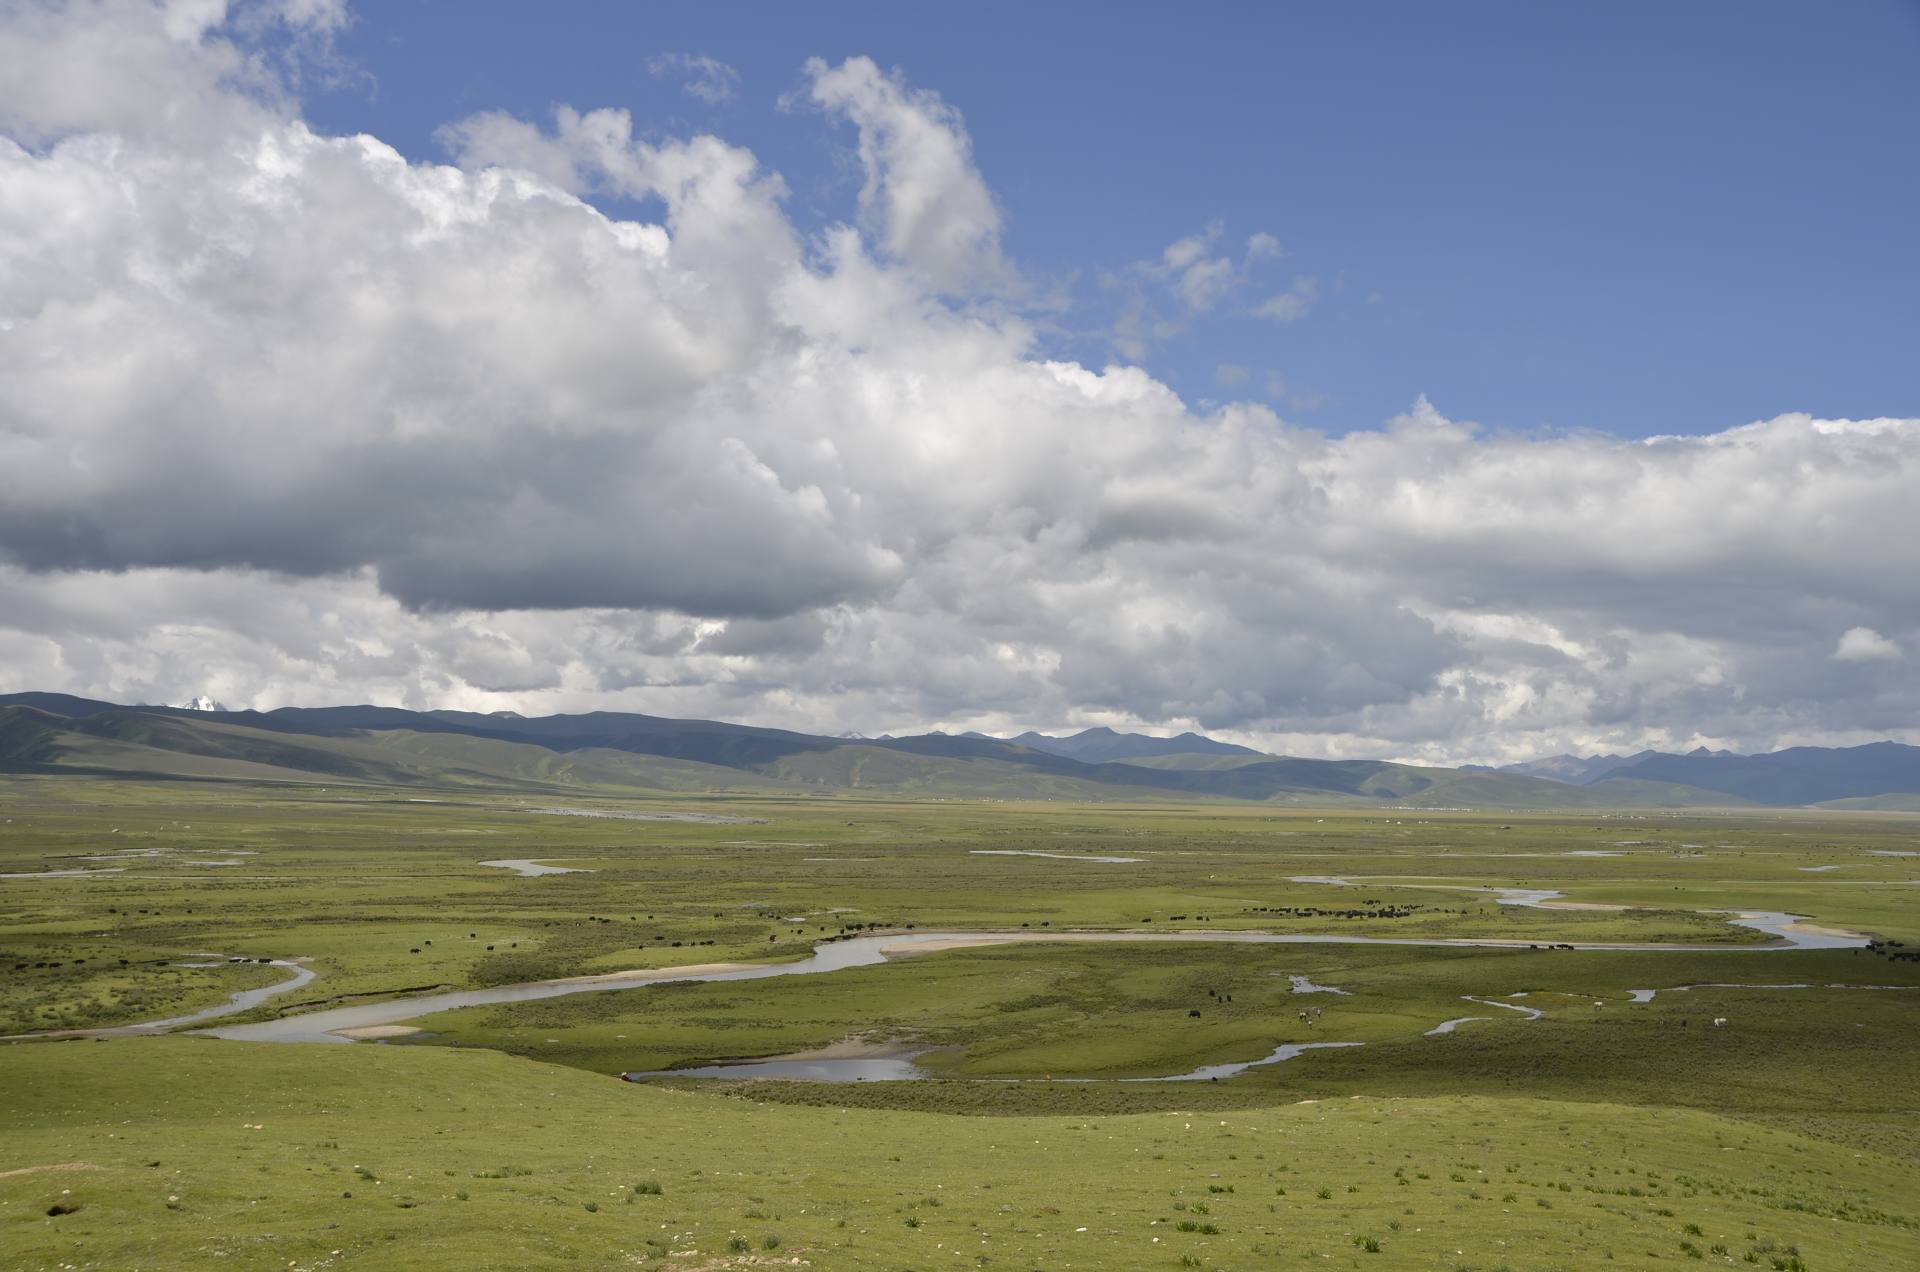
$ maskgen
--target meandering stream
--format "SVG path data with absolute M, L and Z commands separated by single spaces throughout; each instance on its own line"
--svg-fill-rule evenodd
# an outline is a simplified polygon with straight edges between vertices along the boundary
M 300 988 L 316 979 L 317 973 L 307 966 L 285 959 L 255 960 L 213 955 L 214 962 L 177 964 L 189 968 L 208 968 L 225 966 L 234 963 L 258 963 L 285 969 L 291 974 L 275 984 L 231 993 L 226 1002 L 179 1016 L 118 1026 L 54 1030 L 7 1036 L 0 1041 L 23 1039 L 94 1038 L 128 1037 L 162 1033 L 178 1028 L 244 1012 L 260 1005 L 272 997 Z
M 480 866 L 509 869 L 524 877 L 532 877 L 573 873 L 588 873 L 592 872 L 579 868 L 550 865 L 536 859 L 495 859 L 478 862 Z
M 1701 910 L 1773 938 L 1768 942 L 1722 945 L 1664 942 L 1553 942 L 1502 938 L 1431 938 L 1233 931 L 928 931 L 837 938 L 820 943 L 805 957 L 782 963 L 720 963 L 629 971 L 420 995 L 321 1009 L 275 1020 L 193 1029 L 198 1034 L 239 1041 L 338 1043 L 413 1032 L 404 1023 L 446 1011 L 669 983 L 741 981 L 825 973 L 885 963 L 904 955 L 1032 942 L 1353 945 L 1502 949 L 1547 948 L 1581 951 L 1720 952 L 1859 948 L 1869 943 L 1864 935 L 1815 926 L 1803 916 L 1772 911 Z M 656 1076 L 842 1082 L 915 1080 L 943 1076 L 914 1063 L 924 1048 L 890 1055 L 782 1057 L 622 1075 L 632 1080 Z M 224 1003 L 175 1017 L 107 1028 L 62 1030 L 15 1037 L 119 1037 L 155 1034 L 203 1024 L 240 1013 L 313 982 L 315 971 L 289 959 L 258 960 L 289 971 L 277 984 L 232 993 Z M 1545 909 L 1625 910 L 1630 907 L 1571 902 L 1557 889 L 1353 879 L 1303 874 L 1293 882 L 1343 887 L 1412 887 L 1488 894 L 1500 905 Z M 1358 1041 L 1285 1043 L 1257 1059 L 1202 1066 L 1186 1073 L 1152 1077 L 976 1078 L 970 1081 L 1169 1082 L 1221 1080 L 1254 1068 L 1283 1063 L 1312 1050 L 1362 1046 Z M 549 815 L 716 822 L 753 820 L 696 813 L 625 814 L 573 808 L 540 808 L 528 812 Z M 976 849 L 978 855 L 1027 856 L 1106 864 L 1138 864 L 1140 857 Z M 1699 984 L 1629 992 L 1630 1002 L 1649 1003 L 1657 993 L 1707 989 L 1809 989 L 1797 984 Z M 534 859 L 492 859 L 478 864 L 531 876 L 584 872 Z M 1539 1020 L 1544 1013 L 1527 1005 L 1468 995 L 1464 1000 Z M 1293 993 L 1345 995 L 1349 991 L 1290 975 Z M 121 872 L 113 868 L 33 872 L 0 878 L 56 878 Z M 1466 1016 L 1442 1022 L 1424 1035 L 1435 1038 L 1490 1017 Z M 1905 987 L 1834 984 L 1826 988 L 1888 989 Z M 229 859 L 186 864 L 234 865 Z
M 1382 945 L 1451 948 L 1531 948 L 1541 943 L 1495 938 L 1410 938 L 1227 931 L 1173 932 L 1019 932 L 940 931 L 868 936 L 822 942 L 806 958 L 775 964 L 716 964 L 641 970 L 424 995 L 325 1009 L 269 1021 L 221 1027 L 201 1032 L 233 1040 L 279 1042 L 348 1042 L 338 1032 L 402 1023 L 443 1011 L 629 988 L 666 982 L 727 982 L 824 973 L 888 962 L 894 955 L 1028 942 L 1085 943 L 1165 943 Z M 1574 950 L 1693 952 L 1758 952 L 1771 949 L 1822 949 L 1864 947 L 1867 937 L 1806 926 L 1802 916 L 1773 912 L 1732 914 L 1728 922 L 1764 931 L 1778 939 L 1765 944 L 1713 945 L 1644 942 L 1562 944 Z
M 1013 856 L 1054 859 L 1072 861 L 1111 864 L 1127 864 L 1144 862 L 1145 858 L 1134 856 L 1056 853 L 1030 850 L 1007 850 L 971 849 L 969 855 Z
M 894 1057 L 795 1059 L 741 1062 L 682 1069 L 622 1073 L 622 1079 L 631 1082 L 653 1077 L 698 1078 L 730 1080 L 790 1080 L 835 1083 L 922 1080 L 943 1076 L 916 1065 L 913 1060 L 926 1051 L 918 1051 Z M 1110 1078 L 1092 1077 L 1007 1077 L 1003 1078 L 963 1077 L 955 1080 L 989 1083 L 1021 1083 L 1040 1082 L 1073 1084 L 1214 1081 L 1230 1078 L 1248 1070 L 1284 1062 L 1311 1050 L 1359 1047 L 1361 1042 L 1332 1041 L 1282 1044 L 1267 1055 L 1253 1060 L 1207 1065 L 1176 1075 Z

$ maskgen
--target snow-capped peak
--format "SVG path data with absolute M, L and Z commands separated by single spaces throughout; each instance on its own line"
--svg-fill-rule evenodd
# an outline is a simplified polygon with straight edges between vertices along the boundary
M 208 696 L 203 695 L 195 697 L 184 703 L 180 704 L 180 709 L 205 712 L 223 712 L 227 710 L 225 706 Z

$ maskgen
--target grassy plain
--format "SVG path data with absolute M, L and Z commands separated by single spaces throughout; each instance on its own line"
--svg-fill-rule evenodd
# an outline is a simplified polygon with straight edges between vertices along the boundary
M 1920 1246 L 1911 1208 L 1920 1170 L 1910 1163 L 1705 1113 L 1522 1098 L 1357 1098 L 1237 1110 L 1007 1119 L 789 1105 L 636 1088 L 496 1054 L 381 1047 L 336 1050 L 168 1039 L 11 1049 L 6 1055 L 8 1155 L 42 1169 L 0 1178 L 0 1244 L 11 1266 L 362 1268 L 596 1266 L 890 1268 L 1559 1268 L 1695 1266 L 1694 1258 L 1765 1268 L 1911 1267 Z
M 1630 1004 L 1627 991 L 1704 982 L 1920 985 L 1920 964 L 1877 951 L 1616 952 L 1343 946 L 1051 945 L 956 950 L 815 977 L 629 990 L 438 1015 L 407 1045 L 316 1047 L 166 1037 L 0 1047 L 0 1263 L 26 1267 L 253 1267 L 555 1266 L 573 1261 L 743 1268 L 798 1258 L 815 1267 L 1357 1267 L 1581 1268 L 1694 1262 L 1821 1269 L 1920 1266 L 1920 991 L 1700 989 Z M 1920 944 L 1920 857 L 1920 819 L 1886 813 L 1698 812 L 1537 814 L 869 800 L 789 795 L 594 801 L 609 817 L 535 815 L 562 802 L 537 796 L 19 777 L 0 779 L 0 874 L 114 870 L 81 876 L 0 878 L 0 1032 L 121 1025 L 207 1006 L 283 974 L 250 962 L 188 969 L 207 954 L 303 959 L 319 976 L 250 1014 L 265 1017 L 352 998 L 695 962 L 790 959 L 846 927 L 1255 930 L 1532 942 L 1653 941 L 1709 946 L 1760 940 L 1699 909 L 1790 910 L 1891 941 Z M 812 1048 L 854 1036 L 914 1041 L 946 1080 L 849 1086 L 612 1083 L 607 1074 Z M 1158 1076 L 1323 1039 L 1364 1042 L 1209 1084 L 982 1082 L 977 1078 Z M 1622 910 L 1516 909 L 1480 888 L 1541 887 Z M 530 878 L 480 862 L 523 857 L 580 871 Z M 1464 994 L 1534 1005 L 1542 1020 L 1461 1001 Z M 1293 993 L 1295 974 L 1348 995 Z M 1442 1019 L 1490 1017 L 1429 1038 Z

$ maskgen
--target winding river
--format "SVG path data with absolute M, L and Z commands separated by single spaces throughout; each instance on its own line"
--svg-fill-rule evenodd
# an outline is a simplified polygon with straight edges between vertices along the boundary
M 535 859 L 495 859 L 478 862 L 481 866 L 513 870 L 522 877 L 532 877 L 573 873 L 592 873 L 580 868 L 567 867 L 551 865 Z
M 285 959 L 256 960 L 214 955 L 215 962 L 177 964 L 189 968 L 220 967 L 235 963 L 262 963 L 287 970 L 291 974 L 270 985 L 231 993 L 226 1002 L 179 1016 L 119 1026 L 44 1031 L 0 1037 L 0 1041 L 31 1039 L 96 1038 L 131 1037 L 155 1034 L 247 1011 L 278 995 L 300 988 L 316 979 L 317 973 L 307 966 Z
M 736 1080 L 769 1079 L 835 1083 L 920 1080 L 942 1076 L 912 1063 L 924 1050 L 894 1057 L 817 1059 L 780 1059 L 731 1063 L 683 1069 L 622 1073 L 622 1079 L 630 1082 L 652 1077 L 697 1078 Z M 1052 1083 L 1070 1084 L 1216 1081 L 1230 1078 L 1248 1070 L 1284 1062 L 1312 1050 L 1360 1047 L 1362 1042 L 1330 1041 L 1282 1044 L 1267 1055 L 1253 1060 L 1207 1065 L 1176 1075 L 1108 1078 L 1096 1077 L 1006 1077 L 1002 1078 L 964 1077 L 952 1080 L 999 1084 Z
M 443 1011 L 637 987 L 668 982 L 727 982 L 824 973 L 884 963 L 897 955 L 1031 942 L 1358 945 L 1517 949 L 1538 948 L 1545 943 L 1495 938 L 1407 938 L 1227 931 L 1109 932 L 939 931 L 874 935 L 822 942 L 806 958 L 773 964 L 713 964 L 639 970 L 430 994 L 331 1008 L 268 1021 L 213 1028 L 199 1032 L 237 1041 L 348 1043 L 340 1031 L 395 1025 Z M 1729 923 L 1759 930 L 1777 938 L 1767 943 L 1724 945 L 1642 942 L 1561 944 L 1560 948 L 1578 950 L 1686 952 L 1757 952 L 1782 949 L 1833 949 L 1865 946 L 1866 936 L 1809 926 L 1803 916 L 1774 912 L 1712 912 L 1729 914 Z
M 1352 945 L 1506 949 L 1547 948 L 1546 942 L 1496 938 L 1421 938 L 1230 931 L 1019 931 L 911 931 L 829 940 L 816 945 L 808 956 L 783 963 L 720 963 L 629 971 L 419 995 L 322 1009 L 268 1021 L 193 1029 L 193 1033 L 238 1041 L 340 1043 L 402 1031 L 403 1023 L 445 1011 L 676 982 L 728 982 L 825 973 L 886 963 L 896 956 L 1031 942 Z M 1731 945 L 1644 942 L 1558 943 L 1550 948 L 1602 951 L 1719 952 L 1859 948 L 1869 943 L 1864 935 L 1815 926 L 1801 916 L 1782 912 L 1711 910 L 1731 923 L 1772 936 L 1768 942 Z M 676 1076 L 779 1077 L 834 1081 L 899 1079 L 934 1076 L 912 1063 L 912 1055 L 827 1060 L 777 1059 L 675 1071 Z M 317 973 L 296 961 L 264 960 L 290 974 L 276 984 L 231 994 L 226 1002 L 189 1014 L 115 1027 L 51 1031 L 14 1038 L 117 1037 L 148 1035 L 199 1025 L 248 1010 L 312 982 Z M 1120 1081 L 1198 1081 L 1229 1077 L 1254 1067 L 1280 1063 L 1312 1050 L 1360 1043 L 1285 1043 L 1265 1057 L 1156 1078 L 1108 1079 Z M 1473 888 L 1495 894 L 1501 904 L 1560 909 L 1560 893 L 1551 889 Z M 1481 1017 L 1464 1017 L 1439 1024 L 1427 1036 L 1442 1035 Z M 1295 977 L 1294 992 L 1345 992 Z M 1536 1010 L 1483 998 L 1473 1002 L 1539 1016 Z M 517 859 L 485 864 L 565 871 Z M 1650 1002 L 1655 990 L 1632 991 L 1633 1002 Z M 1354 886 L 1351 881 L 1315 876 L 1309 881 Z

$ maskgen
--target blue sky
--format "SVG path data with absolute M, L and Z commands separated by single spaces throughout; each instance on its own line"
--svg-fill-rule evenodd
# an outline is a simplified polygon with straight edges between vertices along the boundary
M 1860 418 L 1901 412 L 1920 390 L 1920 257 L 1914 229 L 1920 202 L 1920 7 L 1904 3 L 1758 4 L 1212 6 L 1196 12 L 1141 5 L 523 5 L 460 2 L 365 7 L 338 46 L 366 75 L 306 96 L 308 118 L 327 130 L 369 130 L 417 159 L 443 154 L 432 134 L 443 123 L 486 109 L 543 119 L 552 105 L 629 107 L 641 134 L 719 133 L 787 177 L 797 225 L 847 220 L 860 179 L 848 126 L 777 103 L 799 85 L 804 59 L 866 53 L 963 112 L 980 169 L 1006 212 L 1006 248 L 1030 277 L 1068 289 L 1074 304 L 1049 320 L 1048 349 L 1099 364 L 1117 355 L 1109 333 L 1127 293 L 1103 281 L 1214 225 L 1224 252 L 1263 232 L 1283 245 L 1220 303 L 1149 344 L 1141 361 L 1189 398 L 1269 396 L 1289 419 L 1334 432 L 1377 425 L 1425 392 L 1446 414 L 1508 429 L 1593 428 L 1629 436 L 1708 432 L 1792 410 Z M 681 75 L 649 72 L 649 60 L 674 53 L 713 57 L 738 70 L 737 95 L 714 104 L 685 93 Z M 1314 294 L 1306 316 L 1282 324 L 1247 312 L 1305 277 Z
M 1555 754 L 1920 740 L 1920 274 L 1912 234 L 1920 199 L 1920 17 L 1891 3 L 1145 7 L 365 4 L 336 0 L 53 0 L 1 7 L 0 193 L 0 688 L 265 708 L 347 702 L 541 713 L 611 709 L 839 732 L 1197 729 L 1280 753 L 1457 763 Z

